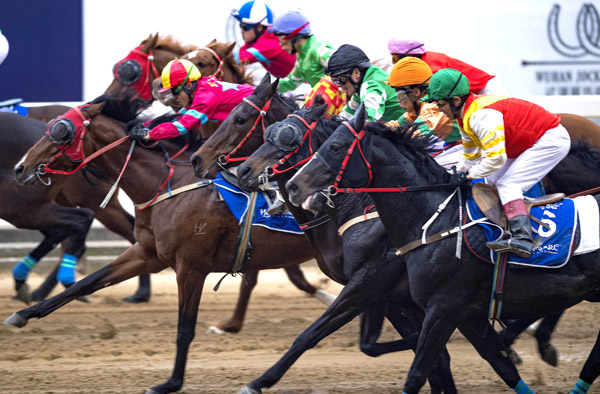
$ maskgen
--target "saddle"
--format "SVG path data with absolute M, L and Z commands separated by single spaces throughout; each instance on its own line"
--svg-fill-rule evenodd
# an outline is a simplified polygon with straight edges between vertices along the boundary
M 473 198 L 477 205 L 485 216 L 491 221 L 506 229 L 508 225 L 505 213 L 499 198 L 498 192 L 496 187 L 482 182 L 478 182 L 473 185 L 472 192 Z M 531 207 L 549 204 L 557 202 L 565 198 L 565 193 L 554 193 L 535 198 L 524 197 L 525 204 L 528 214 L 529 214 Z

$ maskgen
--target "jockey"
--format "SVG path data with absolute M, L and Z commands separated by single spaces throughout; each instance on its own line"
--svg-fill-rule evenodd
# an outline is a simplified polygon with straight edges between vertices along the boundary
M 263 2 L 259 0 L 254 0 L 245 3 L 239 10 L 232 13 L 231 15 L 236 18 L 239 22 L 242 37 L 245 43 L 241 48 L 233 53 L 235 59 L 238 64 L 249 64 L 259 62 L 266 70 L 277 78 L 281 78 L 287 76 L 292 70 L 296 60 L 296 56 L 288 53 L 281 48 L 278 38 L 267 30 L 273 21 L 272 13 L 269 7 Z
M 0 63 L 1 65 L 6 58 L 8 54 L 9 50 L 9 44 L 6 38 L 2 33 L 0 29 Z
M 498 77 L 487 73 L 464 62 L 441 53 L 426 51 L 423 43 L 413 40 L 407 40 L 391 39 L 388 43 L 388 49 L 391 55 L 394 64 L 403 57 L 410 56 L 419 58 L 426 62 L 434 73 L 443 68 L 452 68 L 457 70 L 468 78 L 471 93 L 475 94 L 498 95 L 507 95 L 506 89 L 502 85 Z
M 442 69 L 434 74 L 430 81 L 427 95 L 422 101 L 435 102 L 442 112 L 452 120 L 456 119 L 461 129 L 463 156 L 457 168 L 456 174 L 452 174 L 451 183 L 458 186 L 470 180 L 485 177 L 489 183 L 495 184 L 510 227 L 511 238 L 487 243 L 489 248 L 499 252 L 511 252 L 526 258 L 531 255 L 533 247 L 531 225 L 523 199 L 523 193 L 542 179 L 568 154 L 571 142 L 568 132 L 560 123 L 560 116 L 549 112 L 537 105 L 523 100 L 501 96 L 478 96 L 470 93 L 467 77 L 455 69 Z M 479 161 L 483 151 L 486 155 Z
M 309 108 L 315 100 L 315 95 L 320 95 L 324 102 L 329 105 L 327 113 L 331 116 L 340 112 L 345 102 L 345 94 L 332 83 L 330 78 L 325 76 L 324 69 L 328 66 L 328 61 L 334 51 L 333 46 L 328 43 L 318 41 L 312 34 L 310 23 L 307 18 L 298 11 L 290 11 L 276 18 L 269 31 L 279 37 L 279 42 L 282 48 L 289 54 L 296 54 L 296 64 L 290 75 L 280 80 L 279 85 L 280 92 L 287 92 L 295 89 L 303 83 L 308 83 L 313 90 L 306 99 L 305 106 Z
M 332 78 L 333 82 L 343 90 L 350 99 L 340 114 L 344 119 L 350 119 L 361 103 L 365 103 L 369 121 L 381 121 L 385 122 L 399 119 L 404 112 L 399 106 L 394 89 L 385 83 L 389 76 L 384 70 L 370 63 L 370 60 L 364 52 L 356 46 L 344 44 L 335 51 L 329 60 L 328 67 L 325 72 Z
M 214 76 L 202 77 L 197 67 L 189 61 L 184 59 L 176 59 L 169 62 L 162 72 L 161 78 L 163 89 L 159 92 L 163 93 L 169 90 L 173 93 L 173 104 L 182 108 L 179 112 L 182 114 L 179 118 L 170 122 L 161 123 L 150 130 L 140 123 L 135 123 L 128 133 L 133 139 L 142 140 L 158 140 L 177 137 L 197 128 L 208 121 L 222 122 L 237 105 L 254 91 L 254 87 L 246 84 L 236 84 L 218 81 Z
M 386 83 L 396 90 L 397 98 L 401 108 L 407 111 L 403 115 L 398 121 L 396 125 L 401 125 L 410 122 L 414 122 L 417 126 L 420 133 L 424 135 L 434 135 L 440 139 L 449 142 L 455 142 L 460 140 L 460 132 L 457 125 L 439 110 L 436 104 L 421 102 L 421 98 L 425 97 L 430 78 L 433 74 L 430 68 L 423 60 L 413 57 L 404 57 L 395 64 Z

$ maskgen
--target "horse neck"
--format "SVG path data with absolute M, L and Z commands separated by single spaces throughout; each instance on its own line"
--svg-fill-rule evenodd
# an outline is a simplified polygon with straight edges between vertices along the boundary
M 164 153 L 158 148 L 145 148 L 136 143 L 131 159 L 123 173 L 119 186 L 136 205 L 149 201 L 159 192 L 161 185 L 167 178 L 170 171 Z M 125 162 L 131 141 L 127 140 L 126 142 L 113 149 L 106 152 L 96 158 L 89 164 L 107 174 L 112 180 L 116 181 Z M 173 174 L 168 185 L 163 188 L 161 193 L 167 192 L 169 188 L 176 188 L 197 181 L 189 167 L 173 163 Z M 176 160 L 184 161 L 189 159 L 189 154 L 184 157 L 179 156 Z M 169 149 L 169 154 L 174 155 L 177 151 Z
M 420 238 L 422 234 L 421 226 L 431 218 L 441 203 L 454 191 L 450 188 L 423 191 L 407 192 L 393 192 L 389 193 L 373 192 L 369 193 L 374 203 L 388 234 L 397 246 L 403 245 Z M 432 184 L 424 174 L 425 170 L 418 165 L 416 160 L 398 153 L 395 147 L 390 147 L 390 142 L 386 141 L 381 149 L 374 145 L 370 161 L 373 173 L 373 180 L 370 187 L 377 188 L 396 187 L 401 184 L 403 187 Z M 436 232 L 452 228 L 458 224 L 458 207 L 456 195 L 449 202 L 446 208 L 426 233 L 430 235 Z

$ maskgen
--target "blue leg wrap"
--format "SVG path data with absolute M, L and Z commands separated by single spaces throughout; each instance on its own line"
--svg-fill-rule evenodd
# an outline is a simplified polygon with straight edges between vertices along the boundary
M 37 260 L 28 255 L 27 255 L 14 267 L 12 273 L 15 279 L 24 281 L 27 279 L 29 271 L 34 267 L 37 262 Z
M 75 273 L 74 269 L 79 259 L 75 256 L 64 253 L 62 261 L 57 274 L 57 280 L 61 283 L 66 286 L 75 283 Z
M 586 394 L 590 388 L 591 384 L 586 382 L 579 378 L 571 392 L 571 394 Z
M 524 383 L 522 379 L 521 379 L 515 387 L 513 387 L 513 390 L 518 394 L 535 394 L 534 391 L 529 388 L 527 384 Z

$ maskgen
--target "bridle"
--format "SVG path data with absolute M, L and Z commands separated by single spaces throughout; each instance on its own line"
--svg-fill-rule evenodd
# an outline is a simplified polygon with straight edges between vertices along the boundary
M 113 71 L 114 77 L 122 84 L 126 86 L 130 86 L 137 91 L 141 98 L 145 100 L 148 100 L 152 98 L 152 83 L 153 79 L 159 77 L 158 71 L 154 62 L 154 56 L 152 51 L 146 53 L 141 50 L 142 46 L 135 48 L 129 53 L 127 57 L 115 64 Z M 142 68 L 142 74 L 138 78 L 131 82 L 123 81 L 119 78 L 118 70 L 120 65 L 130 60 L 137 63 Z M 154 74 L 154 78 L 151 77 L 151 70 Z
M 216 163 L 224 169 L 227 164 L 234 162 L 239 162 L 248 159 L 248 156 L 244 157 L 239 157 L 235 158 L 233 157 L 244 145 L 251 137 L 256 129 L 260 121 L 262 127 L 263 133 L 263 144 L 264 142 L 264 132 L 265 128 L 264 121 L 272 101 L 272 97 L 268 99 L 262 108 L 253 103 L 246 97 L 244 97 L 243 101 L 258 111 L 258 115 L 252 127 L 239 144 L 230 152 L 226 155 L 221 155 L 218 159 Z
M 85 137 L 92 119 L 84 116 L 81 110 L 89 105 L 85 104 L 71 109 L 64 114 L 51 121 L 46 128 L 45 135 L 59 151 L 49 159 L 46 163 L 40 164 L 36 170 L 36 175 L 44 184 L 49 185 L 52 181 L 44 182 L 40 176 L 47 174 L 53 174 L 70 175 L 76 172 L 92 160 L 107 151 L 119 145 L 129 138 L 129 136 L 125 136 L 102 148 L 86 157 L 84 150 Z M 51 129 L 53 125 L 61 119 L 68 119 L 75 127 L 75 132 L 73 138 L 65 144 L 60 145 L 55 141 L 51 135 Z M 48 167 L 63 155 L 70 159 L 73 162 L 80 163 L 71 171 L 56 170 Z
M 210 75 L 220 80 L 222 80 L 224 76 L 223 67 L 224 59 L 223 59 L 219 56 L 217 52 L 210 48 L 206 47 L 202 47 L 197 50 L 205 50 L 212 54 L 215 59 L 217 60 L 218 64 L 217 70 L 212 74 Z
M 259 175 L 258 180 L 260 184 L 265 184 L 269 182 L 269 178 L 275 175 L 281 174 L 301 166 L 310 160 L 315 153 L 312 146 L 311 136 L 317 121 L 310 124 L 303 118 L 295 114 L 289 114 L 286 118 L 294 118 L 299 120 L 305 125 L 306 129 L 300 142 L 297 147 L 288 153 L 276 163 L 272 166 L 264 168 L 263 174 Z M 290 159 L 300 151 L 304 146 L 308 147 L 308 156 L 294 164 L 289 163 Z M 281 169 L 279 168 L 285 164 L 289 164 L 287 168 Z M 281 147 L 277 146 L 280 150 Z

